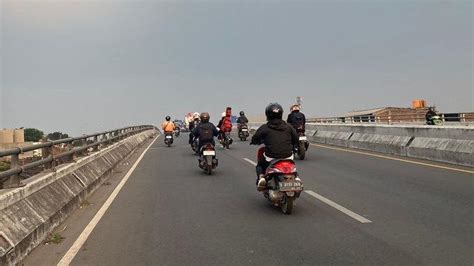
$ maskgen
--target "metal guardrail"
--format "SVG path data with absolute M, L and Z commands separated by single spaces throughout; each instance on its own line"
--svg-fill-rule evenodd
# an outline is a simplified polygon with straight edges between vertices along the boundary
M 73 138 L 68 138 L 54 141 L 50 141 L 35 145 L 4 150 L 0 150 L 0 158 L 10 156 L 10 169 L 5 171 L 0 172 L 0 188 L 12 188 L 21 186 L 21 180 L 19 174 L 36 167 L 42 166 L 46 169 L 54 170 L 57 163 L 61 160 L 67 162 L 72 162 L 77 155 L 84 155 L 91 149 L 97 151 L 106 146 L 146 130 L 154 129 L 156 127 L 149 125 L 142 125 L 122 128 Z M 24 165 L 20 165 L 20 161 L 19 154 L 42 149 L 42 157 L 38 160 Z M 65 145 L 67 150 L 54 155 L 54 148 L 58 145 Z
M 425 114 L 391 114 L 387 115 L 383 115 L 379 116 L 375 115 L 369 115 L 346 117 L 336 117 L 314 118 L 307 119 L 307 122 L 314 123 L 331 123 L 354 124 L 392 124 L 409 123 L 424 124 L 426 121 Z M 474 123 L 474 113 L 460 113 L 458 114 L 438 114 L 444 123 Z

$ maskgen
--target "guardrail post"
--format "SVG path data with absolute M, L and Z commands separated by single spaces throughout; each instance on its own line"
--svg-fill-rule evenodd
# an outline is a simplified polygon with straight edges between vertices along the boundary
M 73 153 L 67 157 L 66 160 L 69 162 L 73 162 L 75 159 L 75 153 Z M 69 142 L 71 143 L 67 143 L 67 149 L 68 151 L 72 151 L 74 148 L 73 142 Z
M 99 146 L 101 145 L 98 144 L 93 147 L 93 151 L 98 151 L 100 150 Z M 98 142 L 98 136 L 96 136 L 98 135 L 94 136 L 94 141 L 93 139 L 94 143 L 96 143 Z
M 55 162 L 53 154 L 53 145 L 50 146 L 45 148 L 44 148 L 42 152 L 43 158 L 44 159 L 45 159 L 51 156 L 54 159 L 49 163 L 44 165 L 45 167 L 45 169 L 49 169 L 54 170 L 55 166 Z
M 0 187 L 3 188 L 16 188 L 20 186 L 21 184 L 21 180 L 19 175 L 17 174 L 10 176 L 7 180 L 3 182 Z M 10 169 L 14 169 L 20 167 L 19 156 L 19 154 L 15 154 L 11 155 L 11 164 Z

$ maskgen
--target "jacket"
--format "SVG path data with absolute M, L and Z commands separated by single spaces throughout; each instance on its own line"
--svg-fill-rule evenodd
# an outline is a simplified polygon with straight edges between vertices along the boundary
M 261 126 L 252 137 L 251 144 L 257 144 L 255 145 L 264 144 L 265 146 L 265 153 L 268 157 L 272 158 L 277 159 L 287 158 L 293 155 L 294 144 L 295 145 L 299 142 L 299 138 L 297 134 L 295 129 L 284 121 L 280 119 L 274 119 Z
M 287 119 L 287 123 L 291 124 L 295 129 L 297 129 L 302 126 L 302 130 L 304 133 L 306 120 L 304 114 L 298 111 L 297 112 L 293 112 L 289 114 Z
M 169 121 L 166 121 L 162 123 L 161 127 L 164 132 L 173 132 L 175 130 L 175 126 L 173 122 Z
M 197 127 L 196 126 L 192 132 L 192 134 L 195 138 L 199 138 L 200 146 L 204 143 L 213 143 L 214 141 L 214 137 L 218 136 L 218 131 L 214 124 L 213 124 L 209 122 L 205 123 L 200 123 Z M 204 133 L 208 134 L 206 135 L 208 136 L 204 136 Z
M 246 116 L 241 116 L 237 119 L 237 123 L 240 124 L 247 124 L 248 122 L 248 118 L 247 120 Z

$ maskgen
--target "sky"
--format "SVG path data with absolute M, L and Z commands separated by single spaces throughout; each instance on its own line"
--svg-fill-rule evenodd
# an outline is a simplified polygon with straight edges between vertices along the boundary
M 286 114 L 297 96 L 303 97 L 303 112 L 309 117 L 325 117 L 341 115 L 349 111 L 388 106 L 408 107 L 413 99 L 423 98 L 442 112 L 473 111 L 473 3 L 469 1 L 348 1 L 107 1 L 42 1 L 0 0 L 0 127 L 34 127 L 50 132 L 57 130 L 76 135 L 138 124 L 160 124 L 166 115 L 181 119 L 186 112 L 209 111 L 214 122 L 228 105 L 236 112 L 244 109 L 249 116 L 262 115 L 266 104 L 277 101 L 284 106 Z

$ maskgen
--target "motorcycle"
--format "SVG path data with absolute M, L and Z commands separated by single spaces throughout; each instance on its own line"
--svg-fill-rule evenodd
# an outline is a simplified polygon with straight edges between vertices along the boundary
M 230 134 L 232 134 L 229 132 L 224 132 L 223 136 L 220 140 L 220 142 L 223 146 L 224 148 L 229 149 L 230 149 L 230 145 L 233 143 L 233 139 L 232 139 Z
M 241 124 L 239 128 L 239 130 L 238 134 L 241 141 L 246 141 L 246 140 L 249 136 L 249 132 L 247 124 Z
M 214 168 L 215 169 L 218 165 L 218 161 L 216 157 L 216 153 L 215 148 L 213 144 L 208 143 L 203 146 L 200 151 L 199 166 L 202 169 L 209 175 L 211 175 Z
M 294 155 L 298 157 L 300 160 L 304 160 L 305 159 L 306 151 L 307 151 L 309 147 L 309 143 L 306 136 L 304 131 L 302 127 L 299 127 L 297 130 L 299 138 L 298 146 L 297 144 L 294 148 Z
M 173 135 L 172 131 L 171 133 L 166 132 L 165 135 L 164 143 L 169 147 L 170 147 L 173 142 Z
M 426 124 L 428 125 L 432 125 L 441 126 L 443 125 L 443 121 L 441 117 L 442 116 L 436 115 L 434 116 L 432 116 L 430 120 L 428 120 Z
M 294 200 L 300 197 L 300 195 L 303 190 L 303 185 L 301 181 L 296 179 L 298 175 L 294 161 L 290 159 L 276 159 L 271 161 L 265 172 L 265 178 L 267 181 L 267 187 L 262 191 L 264 196 L 272 202 L 275 206 L 279 206 L 281 210 L 284 214 L 291 214 L 293 209 Z M 264 155 L 264 147 L 259 149 L 258 154 L 259 160 L 265 160 Z

